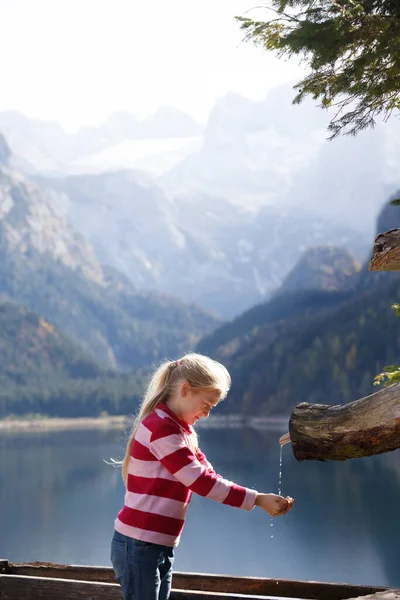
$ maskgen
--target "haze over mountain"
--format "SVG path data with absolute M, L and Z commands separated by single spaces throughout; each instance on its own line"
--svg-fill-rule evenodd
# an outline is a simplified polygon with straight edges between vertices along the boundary
M 400 321 L 392 311 L 392 304 L 400 302 L 400 273 L 368 273 L 366 263 L 360 272 L 355 268 L 349 279 L 349 257 L 343 256 L 342 252 L 330 252 L 330 265 L 326 249 L 312 251 L 312 263 L 304 260 L 311 253 L 306 253 L 284 283 L 281 292 L 269 301 L 252 308 L 230 322 L 223 324 L 199 342 L 197 350 L 223 362 L 231 372 L 233 384 L 228 401 L 221 406 L 222 411 L 249 415 L 290 414 L 295 405 L 303 401 L 326 404 L 339 404 L 374 392 L 374 378 L 386 365 L 397 364 L 400 334 Z M 400 209 L 387 205 L 382 210 L 377 221 L 379 232 L 390 223 L 392 227 L 400 226 Z M 292 285 L 294 280 L 302 283 L 297 291 Z M 329 279 L 325 277 L 327 266 L 331 271 Z M 336 280 L 335 288 L 332 292 L 332 275 Z M 321 261 L 315 260 L 318 252 L 322 253 Z
M 177 294 L 186 301 L 195 302 L 229 319 L 273 294 L 307 247 L 324 244 L 346 247 L 363 261 L 368 251 L 374 220 L 388 189 L 394 189 L 400 166 L 400 131 L 397 122 L 384 129 L 379 126 L 353 139 L 347 138 L 326 142 L 328 116 L 309 100 L 296 107 L 290 103 L 294 93 L 290 85 L 273 89 L 261 103 L 236 94 L 228 94 L 217 102 L 204 129 L 186 114 L 171 108 L 161 109 L 154 115 L 142 121 L 125 113 L 115 113 L 99 128 L 84 128 L 74 135 L 67 135 L 57 124 L 32 121 L 15 113 L 0 113 L 0 119 L 32 178 L 51 189 L 49 197 L 58 214 L 67 219 L 90 241 L 100 262 L 120 271 L 138 288 Z M 55 162 L 51 167 L 39 166 L 42 160 Z M 32 166 L 41 173 L 32 174 Z M 46 171 L 57 175 L 50 179 Z M 42 153 L 38 163 L 36 152 Z
M 376 216 L 385 199 L 392 190 L 397 188 L 400 165 L 400 129 L 398 121 L 394 120 L 382 127 L 379 123 L 373 131 L 362 132 L 355 138 L 340 138 L 331 142 L 326 141 L 329 114 L 316 107 L 312 100 L 306 100 L 299 106 L 292 105 L 293 91 L 291 85 L 284 85 L 270 91 L 262 102 L 249 100 L 238 94 L 228 94 L 217 101 L 204 128 L 182 112 L 171 108 L 160 109 L 156 114 L 141 122 L 133 116 L 122 113 L 113 114 L 100 128 L 87 127 L 72 135 L 67 135 L 58 124 L 30 120 L 17 113 L 0 113 L 0 124 L 15 152 L 37 171 L 48 174 L 99 173 L 112 170 L 134 169 L 146 172 L 168 197 L 206 195 L 221 198 L 241 206 L 288 206 L 309 211 L 339 224 L 372 234 Z
M 353 229 L 331 223 L 299 208 L 295 210 L 277 206 L 266 206 L 251 210 L 218 197 L 199 194 L 170 198 L 146 176 L 129 170 L 105 174 L 35 179 L 50 190 L 53 204 L 92 244 L 101 263 L 112 266 L 129 278 L 138 289 L 154 289 L 172 294 L 216 312 L 224 319 L 230 318 L 273 293 L 294 265 L 305 248 L 322 243 L 347 247 L 363 260 L 368 250 L 368 237 Z
M 27 180 L 12 167 L 12 155 L 0 135 L 1 160 L 0 167 L 0 300 L 10 300 L 44 317 L 80 344 L 86 352 L 104 366 L 126 368 L 149 366 L 154 361 L 191 349 L 202 334 L 213 329 L 218 321 L 216 317 L 195 306 L 185 303 L 180 299 L 155 292 L 139 291 L 115 269 L 103 267 L 98 260 L 90 244 L 57 213 L 51 198 L 38 186 Z
M 185 138 L 198 138 L 202 133 L 203 127 L 188 115 L 173 107 L 162 107 L 152 115 L 142 120 L 124 112 L 117 112 L 110 115 L 100 127 L 83 127 L 75 134 L 67 134 L 59 123 L 34 119 L 29 119 L 17 111 L 0 111 L 0 130 L 5 136 L 15 155 L 26 159 L 34 170 L 41 172 L 64 172 L 70 170 L 79 170 L 79 158 L 99 153 L 99 158 L 95 161 L 88 159 L 83 164 L 94 162 L 95 168 L 99 167 L 98 162 L 102 163 L 101 170 L 120 165 L 107 164 L 108 156 L 100 153 L 105 149 L 109 149 L 111 154 L 116 151 L 112 149 L 123 142 L 132 141 L 121 155 L 124 157 L 128 156 L 137 145 L 136 160 L 148 154 L 153 155 L 159 146 L 166 147 L 173 139 L 176 147 L 185 146 Z M 76 163 L 76 169 L 68 165 Z M 142 142 L 147 139 L 147 145 Z
M 356 280 L 361 269 L 361 265 L 349 251 L 345 248 L 339 248 L 332 246 L 315 246 L 306 249 L 295 266 L 286 277 L 282 284 L 277 290 L 277 294 L 280 295 L 290 292 L 298 292 L 302 290 L 309 290 L 320 289 L 328 291 L 337 291 L 351 289 L 355 287 Z

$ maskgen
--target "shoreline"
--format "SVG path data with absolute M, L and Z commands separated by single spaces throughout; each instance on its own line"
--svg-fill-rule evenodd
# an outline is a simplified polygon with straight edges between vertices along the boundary
M 92 429 L 123 429 L 133 422 L 125 416 L 109 416 L 105 417 L 86 417 L 68 418 L 54 417 L 10 419 L 12 418 L 0 419 L 0 432 L 6 432 L 10 431 L 15 432 L 32 431 L 69 430 Z
M 10 418 L 0 419 L 0 432 L 48 431 L 64 430 L 99 429 L 115 429 L 119 430 L 130 429 L 133 423 L 133 418 L 125 415 L 118 416 L 82 417 L 71 418 L 51 417 L 25 418 Z M 273 416 L 269 417 L 234 414 L 235 415 L 214 415 L 209 419 L 205 419 L 199 422 L 195 427 L 199 429 L 218 429 L 225 428 L 230 429 L 245 428 L 283 432 L 287 431 L 289 416 Z

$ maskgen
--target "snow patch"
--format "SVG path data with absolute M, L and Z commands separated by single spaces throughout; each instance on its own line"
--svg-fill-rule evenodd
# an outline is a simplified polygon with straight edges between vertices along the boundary
M 202 135 L 188 138 L 147 139 L 141 140 L 127 140 L 97 153 L 85 156 L 69 164 L 68 170 L 73 173 L 92 173 L 108 171 L 119 169 L 135 169 L 142 170 L 156 176 L 162 174 L 181 162 L 189 155 L 199 150 L 203 142 Z

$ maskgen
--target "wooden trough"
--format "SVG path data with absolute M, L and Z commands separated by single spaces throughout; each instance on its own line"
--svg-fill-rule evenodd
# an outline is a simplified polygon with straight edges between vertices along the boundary
M 296 581 L 262 578 L 176 572 L 173 576 L 173 589 L 170 600 L 189 600 L 248 599 L 259 600 L 283 598 L 321 600 L 342 600 L 362 597 L 366 600 L 400 600 L 400 589 L 307 581 Z M 0 600 L 122 600 L 122 593 L 111 568 L 105 567 L 79 566 L 37 562 L 14 564 L 6 560 L 0 560 Z

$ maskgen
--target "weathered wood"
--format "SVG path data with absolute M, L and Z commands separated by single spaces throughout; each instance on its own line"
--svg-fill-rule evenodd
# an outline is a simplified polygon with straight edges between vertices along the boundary
M 385 271 L 400 270 L 400 229 L 392 229 L 380 234 L 376 237 L 373 248 L 372 255 L 369 265 L 369 271 Z
M 122 600 L 122 595 L 120 585 L 101 582 L 93 582 L 79 581 L 67 579 L 61 579 L 12 575 L 0 575 L 0 600 L 78 600 L 82 599 L 87 600 Z
M 387 588 L 381 587 L 306 581 L 286 580 L 267 578 L 244 577 L 210 574 L 175 572 L 173 576 L 173 588 L 177 590 L 186 590 L 222 593 L 241 594 L 245 597 L 251 595 L 317 599 L 332 600 L 342 600 L 353 597 L 377 593 Z M 37 562 L 33 563 L 10 564 L 10 571 L 12 575 L 34 576 L 115 583 L 115 577 L 113 571 L 110 567 L 100 567 L 67 565 Z
M 289 431 L 294 455 L 297 460 L 343 460 L 381 454 L 400 448 L 400 382 L 368 396 L 350 403 L 334 406 L 303 403 L 297 405 L 293 411 L 289 421 Z
M 109 567 L 86 566 L 80 565 L 72 565 L 44 562 L 34 562 L 32 563 L 22 563 L 16 564 L 10 563 L 10 574 L 18 575 L 44 577 L 70 579 L 88 581 L 93 581 L 109 583 L 116 583 L 115 575 L 113 569 Z
M 364 600 L 400 600 L 400 589 L 388 589 L 388 590 L 381 592 L 380 592 L 366 596 L 360 597 Z M 348 600 L 361 600 L 359 596 L 358 598 L 350 599 Z
M 68 579 L 60 579 L 45 577 L 36 577 L 12 575 L 0 575 L 0 600 L 101 600 L 123 600 L 120 585 L 111 583 L 79 581 Z M 171 600 L 232 600 L 232 594 L 189 590 L 177 590 L 173 589 L 171 593 Z M 253 600 L 265 600 L 268 596 L 252 595 Z M 241 594 L 235 594 L 235 599 L 242 600 L 249 597 Z
M 173 587 L 206 591 L 224 592 L 234 594 L 238 593 L 247 596 L 302 598 L 317 600 L 344 600 L 356 595 L 360 596 L 385 591 L 385 588 L 379 587 L 307 581 L 283 580 L 268 578 L 240 577 L 194 573 L 179 573 L 179 578 L 173 577 Z

